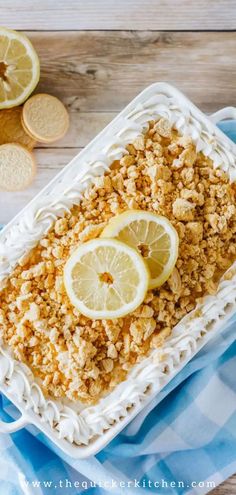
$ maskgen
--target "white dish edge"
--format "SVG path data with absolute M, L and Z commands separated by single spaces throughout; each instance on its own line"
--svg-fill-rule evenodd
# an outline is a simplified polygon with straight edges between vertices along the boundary
M 95 453 L 106 445 L 170 380 L 223 325 L 236 309 L 236 276 L 229 281 L 222 281 L 216 296 L 207 296 L 201 306 L 201 317 L 193 318 L 192 312 L 179 322 L 161 349 L 153 351 L 150 356 L 134 367 L 128 376 L 127 380 L 118 385 L 115 390 L 96 405 L 85 409 L 79 415 L 73 408 L 52 400 L 47 400 L 27 367 L 16 361 L 10 355 L 8 349 L 0 348 L 0 376 L 1 390 L 22 411 L 22 418 L 15 423 L 15 429 L 23 426 L 28 422 L 33 423 L 64 451 L 74 457 L 86 457 Z M 83 190 L 93 178 L 108 169 L 111 162 L 125 153 L 125 145 L 133 140 L 141 131 L 145 122 L 160 115 L 166 115 L 182 133 L 187 133 L 193 138 L 199 149 L 212 158 L 216 166 L 222 166 L 234 181 L 236 177 L 235 158 L 236 146 L 220 131 L 190 102 L 179 91 L 164 83 L 156 83 L 145 90 L 136 98 L 65 168 L 0 234 L 0 279 L 5 277 L 12 269 L 22 255 L 32 247 L 50 226 L 54 219 L 78 201 Z M 0 429 L 4 430 L 4 425 L 0 424 Z M 82 441 L 84 445 L 76 445 Z

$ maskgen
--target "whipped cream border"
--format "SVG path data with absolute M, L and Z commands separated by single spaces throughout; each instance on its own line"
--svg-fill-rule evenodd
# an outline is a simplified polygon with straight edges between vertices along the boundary
M 141 362 L 133 367 L 125 381 L 121 383 L 109 394 L 100 400 L 96 405 L 77 409 L 74 405 L 46 398 L 29 368 L 12 357 L 9 349 L 0 344 L 0 386 L 7 387 L 8 395 L 24 411 L 34 413 L 35 423 L 40 429 L 42 423 L 50 427 L 51 435 L 57 442 L 63 439 L 78 450 L 83 446 L 96 445 L 97 439 L 103 435 L 106 443 L 106 432 L 112 433 L 120 423 L 132 416 L 153 398 L 197 351 L 200 346 L 223 324 L 236 309 L 236 264 L 234 264 L 235 274 L 231 280 L 221 280 L 217 293 L 213 296 L 206 296 L 201 304 L 179 322 L 161 348 L 155 350 Z M 220 131 L 190 102 L 179 92 L 167 84 L 157 83 L 146 89 L 79 154 L 70 163 L 30 204 L 5 227 L 0 235 L 0 281 L 10 274 L 20 258 L 26 254 L 51 227 L 56 219 L 71 209 L 73 204 L 79 204 L 84 189 L 92 182 L 94 178 L 108 170 L 111 163 L 126 153 L 125 147 L 146 128 L 149 120 L 164 117 L 168 118 L 181 134 L 188 134 L 196 145 L 197 151 L 201 151 L 212 159 L 215 168 L 220 167 L 228 173 L 231 181 L 236 180 L 236 146 Z

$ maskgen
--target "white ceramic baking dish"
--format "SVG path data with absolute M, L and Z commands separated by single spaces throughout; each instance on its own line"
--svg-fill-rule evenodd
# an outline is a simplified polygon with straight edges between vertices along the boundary
M 86 407 L 79 404 L 65 403 L 46 398 L 43 394 L 37 381 L 27 367 L 13 359 L 10 349 L 0 345 L 0 391 L 7 396 L 21 412 L 21 417 L 11 423 L 0 422 L 0 432 L 11 433 L 32 423 L 64 452 L 75 458 L 84 458 L 96 453 L 118 434 L 186 364 L 208 340 L 221 331 L 227 320 L 236 310 L 236 275 L 230 280 L 222 280 L 216 295 L 206 297 L 201 305 L 187 316 L 175 327 L 171 336 L 166 341 L 161 349 L 154 350 L 147 358 L 133 368 L 125 381 L 118 385 L 114 391 L 99 401 L 98 405 Z M 79 203 L 82 192 L 95 176 L 103 174 L 107 170 L 114 159 L 120 158 L 125 151 L 125 146 L 141 133 L 148 121 L 165 115 L 181 133 L 190 135 L 196 144 L 198 149 L 213 159 L 214 165 L 227 171 L 232 181 L 236 179 L 236 145 L 215 126 L 216 122 L 226 118 L 236 118 L 236 109 L 229 107 L 221 110 L 210 117 L 206 116 L 181 93 L 170 85 L 163 83 L 156 83 L 144 90 L 78 155 L 10 223 L 3 230 L 0 235 L 0 281 L 6 277 L 25 253 L 35 245 L 51 226 L 56 217 L 63 215 L 74 203 Z

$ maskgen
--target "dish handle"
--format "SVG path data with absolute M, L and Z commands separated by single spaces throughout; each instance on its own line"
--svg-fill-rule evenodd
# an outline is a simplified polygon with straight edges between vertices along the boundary
M 2 420 L 0 420 L 0 433 L 12 433 L 17 431 L 26 426 L 29 422 L 29 421 L 26 416 L 22 414 L 17 420 L 10 422 L 9 423 Z
M 236 119 L 236 107 L 225 107 L 221 109 L 209 116 L 210 120 L 215 124 L 216 124 L 223 120 L 228 119 L 233 120 L 231 119 Z

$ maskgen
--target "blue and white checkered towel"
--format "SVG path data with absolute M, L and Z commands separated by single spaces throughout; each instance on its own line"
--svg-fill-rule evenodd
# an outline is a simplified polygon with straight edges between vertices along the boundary
M 63 454 L 32 426 L 29 431 L 22 430 L 9 436 L 0 435 L 0 495 L 49 495 L 77 495 L 81 493 L 88 495 L 106 495 L 110 493 L 117 495 L 149 494 L 170 495 L 205 494 L 236 471 L 236 341 L 236 316 L 218 337 L 210 341 L 186 367 L 173 379 L 150 405 L 143 411 L 99 454 L 86 460 L 75 460 Z M 2 395 L 0 402 L 0 414 L 2 419 L 7 420 L 14 416 L 13 407 Z M 236 141 L 236 122 L 220 124 L 222 128 Z

